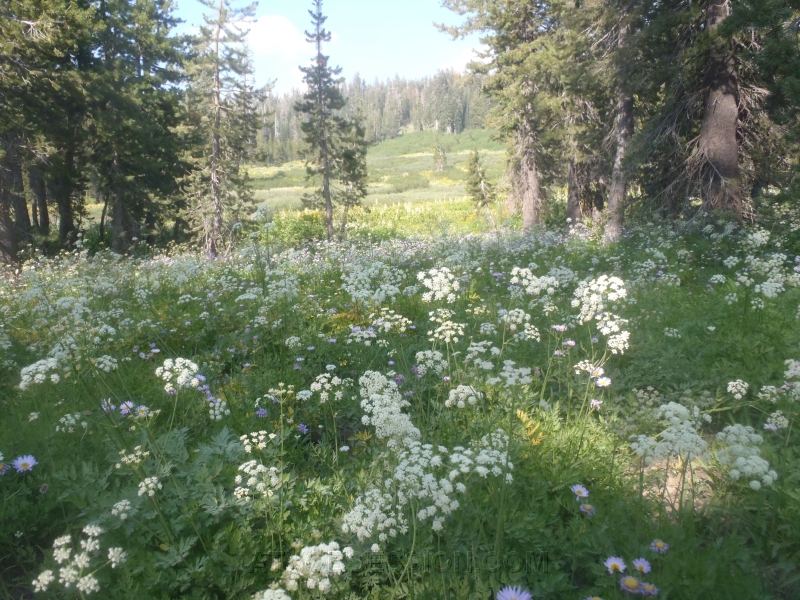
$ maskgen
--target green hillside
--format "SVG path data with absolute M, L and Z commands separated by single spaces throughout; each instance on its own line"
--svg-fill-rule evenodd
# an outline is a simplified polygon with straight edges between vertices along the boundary
M 369 194 L 364 204 L 375 205 L 427 202 L 462 197 L 464 193 L 464 181 L 466 174 L 466 162 L 469 151 L 476 147 L 481 152 L 489 177 L 498 182 L 502 176 L 505 158 L 502 144 L 494 139 L 495 132 L 483 130 L 468 130 L 458 135 L 443 135 L 428 131 L 410 133 L 371 147 L 368 155 L 369 177 Z M 250 166 L 249 172 L 257 201 L 275 210 L 299 207 L 302 195 L 313 187 L 313 182 L 307 181 L 304 162 L 294 161 L 280 166 Z M 438 139 L 447 154 L 447 167 L 439 172 L 434 168 L 433 151 Z

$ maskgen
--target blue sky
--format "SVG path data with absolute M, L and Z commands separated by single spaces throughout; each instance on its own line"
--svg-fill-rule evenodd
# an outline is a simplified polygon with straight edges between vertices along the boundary
M 472 50 L 480 45 L 476 36 L 454 41 L 449 35 L 439 32 L 432 23 L 441 22 L 451 25 L 459 23 L 459 16 L 440 6 L 439 0 L 325 0 L 322 10 L 327 16 L 326 28 L 332 32 L 333 40 L 323 51 L 331 57 L 331 64 L 343 67 L 342 75 L 349 80 L 356 72 L 369 81 L 394 77 L 416 78 L 432 74 L 441 69 L 451 68 L 460 72 L 472 58 Z M 311 45 L 305 42 L 304 31 L 311 26 L 307 10 L 312 6 L 310 0 L 261 0 L 256 12 L 257 22 L 252 26 L 249 38 L 258 82 L 262 84 L 271 79 L 277 79 L 276 91 L 282 92 L 302 85 L 298 66 L 308 64 L 312 55 Z M 187 27 L 201 23 L 204 7 L 195 0 L 175 0 L 177 16 L 185 20 Z M 246 1 L 240 1 L 236 5 L 244 5 Z

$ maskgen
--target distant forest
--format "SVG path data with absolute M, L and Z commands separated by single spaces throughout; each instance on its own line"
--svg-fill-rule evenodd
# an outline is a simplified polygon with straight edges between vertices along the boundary
M 482 77 L 478 75 L 462 75 L 449 71 L 441 71 L 435 75 L 417 80 L 397 78 L 368 83 L 356 75 L 351 81 L 342 83 L 341 88 L 347 103 L 345 110 L 348 116 L 361 115 L 368 143 L 375 143 L 413 131 L 435 130 L 447 134 L 457 134 L 467 129 L 483 129 L 491 104 L 490 98 L 481 92 Z M 261 126 L 258 130 L 256 160 L 270 164 L 278 164 L 302 158 L 303 141 L 300 128 L 302 120 L 294 108 L 303 95 L 299 89 L 282 95 L 268 94 L 260 104 Z

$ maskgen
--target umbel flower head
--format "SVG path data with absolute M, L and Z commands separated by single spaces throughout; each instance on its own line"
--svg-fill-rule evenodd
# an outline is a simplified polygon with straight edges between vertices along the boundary
M 518 586 L 514 587 L 507 586 L 499 591 L 497 595 L 497 600 L 532 600 L 531 594 L 527 591 Z

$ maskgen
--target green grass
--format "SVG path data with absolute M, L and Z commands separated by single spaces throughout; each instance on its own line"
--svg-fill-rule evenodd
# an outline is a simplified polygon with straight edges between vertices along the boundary
M 403 203 L 429 202 L 463 197 L 467 158 L 470 151 L 476 147 L 480 152 L 490 180 L 497 182 L 503 177 L 505 161 L 503 145 L 493 139 L 495 132 L 482 130 L 470 130 L 457 135 L 438 134 L 429 131 L 408 133 L 398 138 L 385 141 L 369 149 L 367 160 L 370 186 L 364 205 L 370 207 Z M 304 162 L 296 161 L 275 167 L 252 166 L 248 167 L 256 202 L 275 211 L 300 208 L 302 195 L 313 188 L 313 183 L 307 180 Z M 446 148 L 448 167 L 441 171 L 435 170 L 433 162 L 433 148 L 438 141 Z

